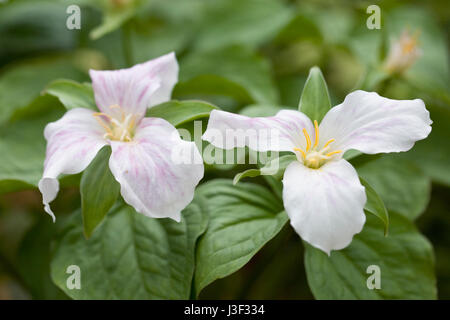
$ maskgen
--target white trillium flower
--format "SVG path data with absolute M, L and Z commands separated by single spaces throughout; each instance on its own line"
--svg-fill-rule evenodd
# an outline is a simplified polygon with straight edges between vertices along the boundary
M 355 149 L 368 154 L 408 151 L 416 141 L 426 138 L 431 130 L 431 120 L 422 100 L 394 100 L 382 97 L 373 92 L 356 91 L 348 95 L 343 102 L 328 111 L 319 126 L 317 121 L 312 122 L 303 112 L 291 110 L 282 110 L 272 117 L 260 117 L 252 118 L 216 110 L 211 112 L 209 123 L 203 139 L 222 149 L 229 149 L 246 145 L 257 151 L 289 151 L 295 153 L 298 161 L 294 161 L 287 166 L 283 179 L 283 202 L 292 226 L 302 239 L 329 254 L 331 250 L 338 250 L 344 248 L 350 244 L 354 235 L 361 231 L 365 222 L 364 206 L 367 201 L 364 187 L 360 183 L 357 172 L 351 164 L 342 157 L 348 149 Z M 234 133 L 238 130 L 242 132 L 257 132 L 258 143 L 250 141 L 250 136 L 237 139 Z M 268 131 L 277 131 L 276 135 L 267 135 Z
M 171 53 L 127 69 L 111 71 L 90 71 L 96 103 L 101 112 L 80 108 L 69 110 L 60 120 L 47 125 L 44 132 L 47 143 L 47 148 L 43 176 L 39 183 L 39 188 L 42 194 L 45 211 L 56 219 L 48 203 L 54 200 L 59 190 L 59 183 L 57 179 L 60 174 L 75 174 L 84 170 L 95 157 L 100 149 L 106 145 L 110 146 L 112 150 L 109 166 L 114 178 L 119 182 L 121 194 L 124 200 L 138 212 L 150 217 L 160 218 L 168 217 L 180 222 L 180 212 L 192 201 L 195 187 L 204 175 L 203 162 L 179 163 L 172 155 L 172 150 L 182 151 L 186 154 L 190 154 L 195 158 L 201 158 L 195 143 L 182 140 L 175 127 L 162 118 L 145 118 L 147 108 L 169 100 L 172 90 L 178 79 L 178 66 L 174 53 Z

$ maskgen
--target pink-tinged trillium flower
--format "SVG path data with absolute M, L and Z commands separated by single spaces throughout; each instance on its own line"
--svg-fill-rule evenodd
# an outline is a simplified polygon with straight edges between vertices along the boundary
M 398 39 L 392 40 L 388 55 L 385 64 L 385 68 L 388 72 L 393 73 L 399 73 L 403 72 L 413 65 L 418 58 L 422 55 L 422 51 L 418 45 L 419 31 L 412 34 L 407 30 L 404 30 Z
M 373 92 L 356 91 L 347 95 L 343 103 L 332 108 L 325 116 L 319 126 L 317 121 L 312 122 L 303 112 L 291 110 L 282 110 L 272 117 L 261 117 L 251 118 L 222 111 L 213 110 L 203 139 L 222 149 L 229 149 L 246 145 L 257 151 L 287 151 L 295 153 L 297 160 L 287 166 L 283 179 L 283 202 L 292 226 L 305 241 L 329 254 L 331 250 L 339 250 L 350 244 L 354 235 L 361 231 L 365 222 L 364 208 L 366 201 L 365 189 L 360 183 L 357 172 L 351 164 L 342 157 L 348 149 L 355 149 L 368 154 L 408 151 L 416 141 L 426 138 L 431 130 L 431 120 L 422 100 L 393 100 L 382 97 Z M 246 137 L 237 137 L 236 130 L 246 133 Z M 267 134 L 268 130 L 275 130 L 278 134 Z M 256 132 L 258 142 L 251 141 Z
M 174 53 L 166 55 L 131 68 L 113 71 L 90 71 L 96 103 L 100 112 L 79 108 L 68 111 L 61 119 L 46 126 L 44 134 L 48 142 L 43 176 L 39 183 L 39 188 L 42 194 L 45 211 L 55 219 L 49 203 L 54 200 L 59 190 L 59 184 L 57 177 L 61 174 L 75 174 L 84 170 L 95 157 L 99 150 L 106 145 L 110 145 L 112 152 L 109 161 L 109 167 L 115 179 L 119 182 L 121 194 L 124 200 L 139 212 L 147 216 L 157 218 L 168 217 L 180 221 L 180 212 L 192 201 L 195 187 L 203 176 L 204 170 L 202 161 L 177 161 L 173 151 L 198 160 L 201 156 L 194 143 L 182 140 L 175 127 L 162 118 L 144 118 L 147 108 L 166 101 L 170 99 L 171 92 L 178 78 L 178 66 Z

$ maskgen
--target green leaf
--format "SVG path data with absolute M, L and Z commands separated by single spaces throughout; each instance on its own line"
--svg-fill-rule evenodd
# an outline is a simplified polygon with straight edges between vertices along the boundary
M 70 59 L 63 57 L 52 57 L 54 58 L 35 59 L 10 67 L 0 74 L 0 110 L 3 110 L 0 114 L 0 124 L 5 123 L 16 110 L 28 106 L 42 91 L 48 82 L 60 77 L 70 78 L 78 80 L 82 80 L 87 76 L 76 68 Z
M 318 67 L 314 67 L 310 69 L 309 75 L 307 79 L 301 96 L 299 106 L 299 110 L 307 115 L 311 120 L 316 120 L 320 123 L 321 120 L 331 107 L 331 104 L 329 95 L 327 85 L 321 71 Z
M 387 235 L 389 228 L 389 217 L 388 212 L 382 200 L 376 192 L 364 179 L 360 178 L 360 182 L 365 188 L 367 199 L 366 206 L 365 204 L 364 210 L 374 215 L 380 219 L 384 224 L 385 228 L 384 234 Z
M 39 97 L 35 100 L 26 108 L 16 113 L 15 121 L 0 127 L 0 152 L 2 156 L 0 163 L 0 193 L 9 192 L 36 187 L 42 175 L 46 149 L 46 143 L 43 132 L 45 127 L 48 123 L 56 120 L 62 116 L 64 109 L 57 99 L 47 95 Z
M 246 104 L 254 102 L 267 104 L 271 103 L 275 104 L 278 99 L 278 94 L 272 79 L 271 68 L 269 62 L 262 57 L 247 48 L 235 46 L 219 50 L 197 53 L 193 53 L 180 61 L 180 80 L 174 91 L 174 96 L 200 99 L 205 96 L 225 96 L 230 97 Z
M 65 107 L 69 110 L 75 108 L 85 108 L 94 110 L 98 110 L 96 106 L 92 85 L 89 83 L 80 83 L 70 80 L 62 79 L 58 79 L 49 84 L 46 88 L 45 92 L 58 98 Z
M 218 108 L 215 106 L 206 102 L 193 100 L 187 101 L 183 101 L 171 100 L 173 101 L 166 102 L 153 107 L 148 110 L 146 116 L 149 117 L 157 117 L 162 118 L 170 122 L 173 126 L 177 126 L 197 119 L 209 117 L 211 111 Z
M 224 1 L 216 1 L 207 12 L 206 19 L 201 23 L 199 32 L 196 38 L 195 49 L 202 50 L 208 50 L 222 48 L 231 45 L 238 44 L 255 47 L 274 37 L 279 31 L 283 27 L 291 20 L 293 13 L 285 4 L 275 0 L 226 0 Z
M 111 148 L 108 146 L 101 149 L 97 155 L 84 172 L 81 179 L 80 190 L 82 205 L 82 212 L 84 231 L 85 236 L 89 238 L 92 234 L 94 230 L 103 220 L 116 201 L 119 195 L 120 187 L 119 183 L 116 181 L 109 168 L 109 160 L 111 153 Z
M 450 167 L 448 164 L 448 159 L 450 159 L 450 137 L 450 133 L 449 129 L 450 125 L 450 110 L 447 108 L 443 108 L 429 107 L 431 117 L 434 121 L 432 125 L 432 130 L 430 134 L 426 139 L 417 142 L 409 152 L 400 154 L 401 156 L 410 160 L 435 182 L 448 186 L 450 186 Z
M 233 182 L 234 185 L 238 183 L 242 178 L 249 177 L 254 177 L 262 175 L 269 175 L 279 180 L 281 179 L 287 167 L 291 162 L 296 160 L 296 155 L 285 155 L 278 158 L 274 159 L 261 168 L 259 169 L 249 169 L 243 172 L 239 173 L 234 177 Z
M 329 257 L 323 252 L 306 244 L 305 264 L 309 286 L 316 299 L 436 299 L 437 292 L 434 271 L 434 261 L 433 248 L 427 239 L 418 232 L 413 223 L 403 216 L 391 212 L 390 233 L 388 237 L 383 236 L 379 231 L 376 218 L 370 215 L 367 220 L 362 233 L 355 236 L 350 246 L 342 250 L 333 251 Z M 372 273 L 367 273 L 367 268 L 373 265 L 380 267 L 381 289 L 368 289 L 367 284 Z
M 63 292 L 59 288 L 55 286 L 51 280 L 50 275 L 51 245 L 56 229 L 55 224 L 43 214 L 41 212 L 37 222 L 27 233 L 20 244 L 18 252 L 18 269 L 26 285 L 30 292 L 33 299 L 41 300 L 48 299 L 63 299 L 67 298 Z
M 183 210 L 180 224 L 169 219 L 150 218 L 135 212 L 133 208 L 124 205 L 109 213 L 98 229 L 88 241 L 84 238 L 80 212 L 73 214 L 70 220 L 57 239 L 57 244 L 51 265 L 51 276 L 56 285 L 72 298 L 79 299 L 189 299 L 195 263 L 195 244 L 198 238 L 205 230 L 207 221 L 201 198 L 196 197 L 190 205 Z M 69 276 L 66 272 L 69 265 L 78 265 L 81 272 L 81 290 L 69 290 L 65 284 Z
M 197 267 L 195 277 L 195 291 L 197 296 L 202 289 L 217 279 L 225 277 L 236 271 L 246 264 L 263 246 L 277 234 L 288 220 L 281 203 L 273 194 L 263 187 L 249 183 L 242 183 L 234 187 L 232 181 L 219 179 L 208 182 L 202 185 L 197 189 L 197 193 L 205 197 L 209 214 L 209 223 L 207 231 L 200 240 L 197 249 Z
M 383 200 L 388 210 L 397 212 L 404 215 L 410 219 L 416 219 L 426 208 L 430 198 L 431 186 L 430 179 L 418 168 L 412 163 L 401 156 L 396 154 L 390 154 L 356 167 L 359 175 L 372 186 Z

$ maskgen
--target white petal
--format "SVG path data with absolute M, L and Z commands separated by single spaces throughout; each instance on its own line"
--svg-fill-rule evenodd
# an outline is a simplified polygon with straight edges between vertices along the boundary
M 248 146 L 250 149 L 261 152 L 268 151 L 293 151 L 294 148 L 306 148 L 305 138 L 302 131 L 305 127 L 309 133 L 314 132 L 313 125 L 308 117 L 299 111 L 289 110 L 282 110 L 272 117 L 258 117 L 252 118 L 245 116 L 217 110 L 211 112 L 207 128 L 202 138 L 216 147 L 224 149 L 229 149 Z
M 42 194 L 45 211 L 51 215 L 54 221 L 55 217 L 50 208 L 49 203 L 54 200 L 59 190 L 59 184 L 57 178 L 60 174 L 75 174 L 84 170 L 95 157 L 98 151 L 107 143 L 103 137 L 104 131 L 102 127 L 98 124 L 93 115 L 93 111 L 86 109 L 79 108 L 68 111 L 60 120 L 48 124 L 45 129 L 44 134 L 47 141 L 46 159 L 45 159 L 43 176 L 38 185 Z
M 170 53 L 142 64 L 138 64 L 130 68 L 111 71 L 100 71 L 90 70 L 90 75 L 92 80 L 96 103 L 100 110 L 105 113 L 115 116 L 114 111 L 109 108 L 110 106 L 117 105 L 121 107 L 128 113 L 144 116 L 147 108 L 152 106 L 169 100 L 172 90 L 178 79 L 178 65 L 174 53 Z
M 410 149 L 416 141 L 426 138 L 431 130 L 429 113 L 426 109 L 423 101 L 419 99 L 411 100 L 394 100 L 382 97 L 373 92 L 358 91 L 348 94 L 343 103 L 333 108 L 326 114 L 319 127 L 321 145 L 332 138 L 336 140 L 331 145 L 334 150 L 339 149 L 344 152 L 349 149 L 355 149 L 369 154 L 406 151 Z
M 358 176 L 354 168 L 345 160 L 329 161 L 319 169 L 311 169 L 296 161 L 292 162 L 286 169 L 283 180 L 283 200 L 285 208 L 294 229 L 305 241 L 329 254 L 331 250 L 338 250 L 344 248 L 351 243 L 353 236 L 361 231 L 365 222 L 364 208 L 366 201 L 365 189 L 360 183 Z
M 180 221 L 180 212 L 192 201 L 195 187 L 204 175 L 203 163 L 200 154 L 194 143 L 182 140 L 177 131 L 169 122 L 159 118 L 143 118 L 136 130 L 136 134 L 133 142 L 127 142 L 111 141 L 112 153 L 109 164 L 112 173 L 121 186 L 121 194 L 125 201 L 139 212 L 150 217 L 161 218 L 168 217 Z M 180 155 L 187 157 L 183 160 Z

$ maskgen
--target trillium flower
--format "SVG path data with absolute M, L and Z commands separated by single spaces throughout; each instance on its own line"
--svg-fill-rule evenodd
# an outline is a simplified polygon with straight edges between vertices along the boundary
M 357 172 L 351 164 L 342 157 L 348 149 L 355 149 L 368 154 L 408 151 L 416 141 L 426 138 L 431 130 L 431 120 L 422 100 L 393 100 L 382 97 L 373 92 L 356 91 L 347 95 L 343 103 L 330 109 L 319 125 L 317 121 L 312 121 L 302 112 L 291 110 L 282 110 L 272 117 L 261 117 L 251 118 L 222 111 L 213 110 L 203 139 L 219 148 L 228 149 L 247 146 L 256 151 L 285 151 L 294 153 L 297 159 L 288 165 L 283 176 L 283 200 L 285 209 L 295 230 L 305 241 L 329 254 L 331 250 L 339 250 L 350 244 L 353 236 L 361 231 L 365 222 L 364 208 L 366 201 L 365 189 L 360 183 Z
M 418 32 L 411 34 L 408 30 L 404 30 L 398 39 L 392 40 L 388 55 L 385 64 L 385 69 L 390 73 L 400 73 L 406 70 L 413 65 L 418 58 L 422 55 L 422 51 L 418 45 L 418 40 L 419 34 Z
M 174 127 L 164 119 L 144 117 L 148 107 L 170 100 L 171 92 L 178 78 L 178 66 L 174 53 L 166 55 L 131 68 L 113 71 L 90 71 L 96 103 L 100 112 L 80 108 L 72 109 L 57 121 L 47 125 L 44 132 L 47 143 L 47 148 L 43 176 L 39 183 L 39 188 L 42 194 L 45 211 L 56 219 L 48 203 L 54 200 L 59 190 L 59 183 L 57 179 L 60 174 L 75 174 L 84 170 L 95 157 L 99 150 L 107 144 L 112 150 L 109 165 L 111 172 L 120 185 L 120 191 L 124 201 L 146 216 L 158 218 L 167 217 L 180 221 L 180 211 L 192 201 L 195 187 L 203 176 L 203 165 L 201 161 L 178 161 L 174 156 L 173 149 L 197 159 L 201 157 L 194 143 L 182 140 Z

